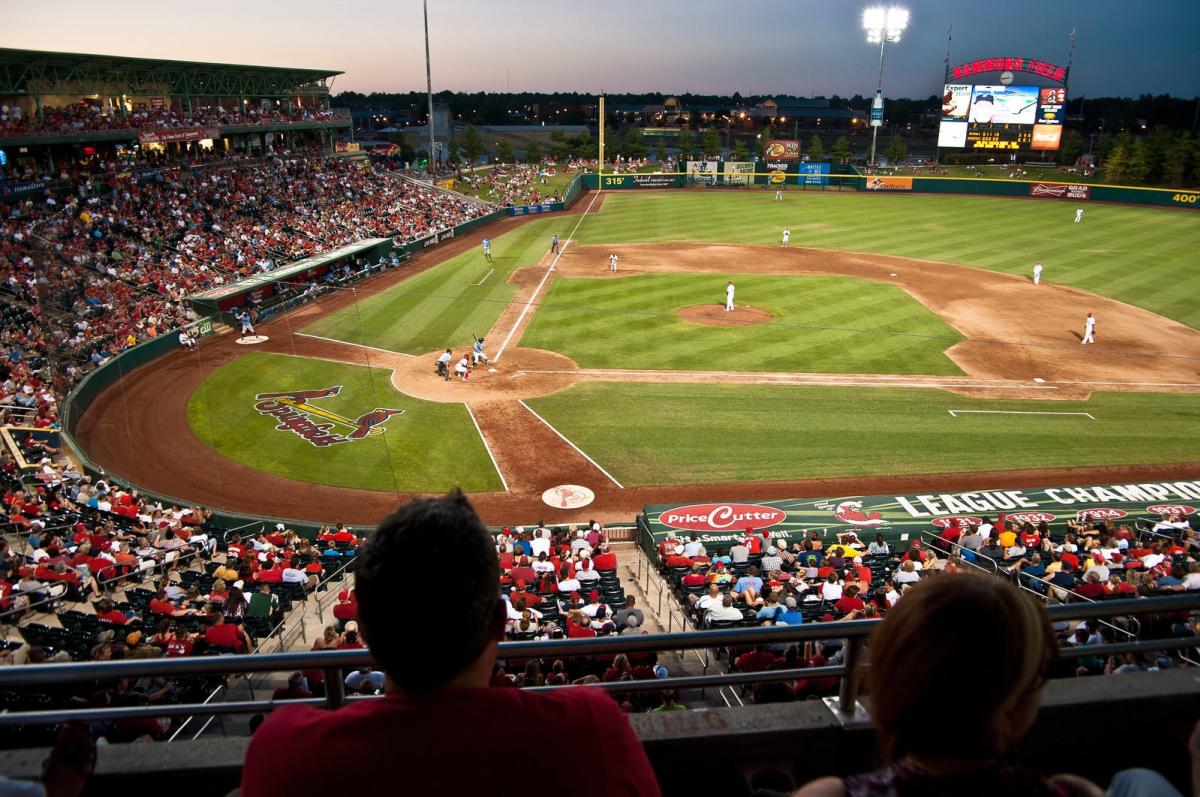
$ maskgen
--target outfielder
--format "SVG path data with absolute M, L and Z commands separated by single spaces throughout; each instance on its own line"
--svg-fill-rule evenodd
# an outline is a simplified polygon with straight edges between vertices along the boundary
M 618 263 L 618 256 L 615 252 L 610 255 L 610 272 L 617 273 Z
M 777 189 L 775 196 L 775 200 L 779 201 L 783 201 L 783 193 L 782 189 Z
M 728 281 L 725 291 L 726 295 L 725 308 L 726 312 L 734 310 L 734 303 L 735 287 L 733 281 Z
M 484 238 L 482 243 L 483 253 L 487 261 L 491 262 L 492 260 L 491 246 L 490 239 Z
M 1084 209 L 1081 207 L 1076 209 L 1074 223 L 1081 223 L 1082 217 L 1083 219 Z
M 1043 267 L 1040 261 L 1035 263 L 1033 270 L 1033 284 L 1036 285 L 1040 284 L 1040 279 L 1043 269 Z
M 1082 344 L 1094 343 L 1094 337 L 1096 321 L 1093 315 L 1090 311 L 1085 320 L 1085 329 L 1081 343 Z
M 787 246 L 790 238 L 790 228 L 785 228 L 782 235 L 782 245 Z

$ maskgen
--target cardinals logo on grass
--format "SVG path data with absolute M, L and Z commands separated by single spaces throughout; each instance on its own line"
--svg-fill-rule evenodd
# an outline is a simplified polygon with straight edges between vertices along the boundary
M 377 408 L 353 419 L 312 404 L 313 400 L 339 395 L 343 386 L 334 386 L 318 390 L 259 393 L 255 397 L 254 409 L 264 416 L 271 416 L 277 423 L 274 429 L 293 433 L 318 448 L 359 440 L 385 433 L 384 423 L 393 416 L 403 414 L 405 410 Z M 349 431 L 331 431 L 336 428 Z
M 878 512 L 872 512 L 868 514 L 863 511 L 863 505 L 861 501 L 849 500 L 838 504 L 834 510 L 835 518 L 839 522 L 862 527 L 874 527 L 890 523 Z

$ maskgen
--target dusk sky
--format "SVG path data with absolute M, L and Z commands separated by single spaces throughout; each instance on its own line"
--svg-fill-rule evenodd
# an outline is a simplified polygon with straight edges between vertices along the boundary
M 434 90 L 641 92 L 728 94 L 869 95 L 875 90 L 878 48 L 866 43 L 858 18 L 865 4 L 843 0 L 606 0 L 429 0 Z M 0 46 L 162 58 L 337 69 L 343 71 L 332 91 L 400 91 L 425 89 L 420 0 L 292 0 L 282 3 L 225 0 L 98 3 L 92 0 L 1 0 Z M 911 0 L 911 25 L 900 43 L 887 46 L 884 89 L 888 96 L 923 97 L 940 92 L 947 28 L 953 23 L 952 62 L 998 56 L 1029 56 L 1065 66 L 1070 29 L 1078 28 L 1070 85 L 1072 96 L 1200 95 L 1200 0 L 990 0 Z

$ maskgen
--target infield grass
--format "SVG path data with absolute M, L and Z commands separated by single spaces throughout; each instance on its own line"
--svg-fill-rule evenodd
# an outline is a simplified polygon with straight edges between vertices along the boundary
M 531 400 L 529 405 L 626 485 L 676 484 L 877 475 L 922 474 L 1194 461 L 1200 442 L 1200 396 L 1176 394 L 1097 393 L 1087 402 L 978 400 L 955 396 L 939 390 L 777 386 L 617 383 L 580 383 L 564 392 Z M 1091 413 L 1097 420 L 1079 416 L 982 414 L 951 417 L 947 411 L 960 409 Z
M 558 216 L 533 220 L 492 240 L 493 261 L 489 263 L 483 258 L 481 243 L 487 232 L 473 233 L 481 244 L 441 264 L 313 323 L 303 329 L 303 333 L 405 353 L 420 354 L 448 347 L 470 346 L 473 335 L 485 336 L 518 288 L 507 281 L 515 269 L 536 265 L 549 248 L 551 236 L 556 233 L 564 240 L 575 225 L 577 216 Z
M 783 227 L 791 227 L 791 245 L 896 255 L 959 264 L 1027 276 L 1038 259 L 1045 268 L 1042 281 L 1073 286 L 1133 304 L 1200 329 L 1200 303 L 1193 299 L 1200 282 L 1196 254 L 1200 249 L 1200 211 L 1086 203 L 1083 224 L 1073 224 L 1075 202 L 953 195 L 887 194 L 847 191 L 806 191 L 791 188 L 783 202 L 773 201 L 774 192 L 762 189 L 702 190 L 644 193 L 635 190 L 606 192 L 602 207 L 587 217 L 575 237 L 585 244 L 672 242 L 778 244 Z
M 846 277 L 660 274 L 610 279 L 555 279 L 522 338 L 521 345 L 560 352 L 586 368 L 612 368 L 851 373 L 963 374 L 943 352 L 964 337 L 898 287 Z M 770 312 L 771 322 L 745 326 L 709 326 L 678 317 L 676 310 L 698 304 L 723 305 L 726 280 L 736 281 L 735 302 Z
M 443 492 L 460 485 L 465 492 L 500 490 L 503 486 L 464 405 L 421 401 L 401 394 L 392 387 L 388 370 L 252 351 L 209 375 L 188 401 L 188 421 L 196 436 L 223 455 L 246 465 L 300 481 L 382 491 Z M 336 385 L 343 386 L 339 395 L 312 400 L 313 406 L 354 419 L 377 408 L 404 409 L 404 413 L 386 420 L 383 433 L 319 449 L 290 431 L 276 430 L 276 420 L 254 409 L 256 393 L 322 389 Z M 345 434 L 350 430 L 341 426 L 330 431 Z

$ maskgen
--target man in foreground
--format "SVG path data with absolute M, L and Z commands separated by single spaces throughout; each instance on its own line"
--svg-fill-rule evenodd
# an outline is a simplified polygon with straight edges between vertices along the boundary
M 549 783 L 572 782 L 572 795 L 658 795 L 658 786 L 640 743 L 614 701 L 602 691 L 581 687 L 542 693 L 488 687 L 499 643 L 505 636 L 506 610 L 499 594 L 499 565 L 492 539 L 466 498 L 457 492 L 438 499 L 417 499 L 388 516 L 362 547 L 356 565 L 359 624 L 371 652 L 386 675 L 385 697 L 353 704 L 333 712 L 302 706 L 280 708 L 257 730 L 248 749 L 242 777 L 242 797 L 306 794 L 313 785 L 334 778 L 356 793 L 392 793 L 397 787 L 397 773 L 402 773 L 405 794 L 528 794 L 528 784 L 495 778 L 510 762 L 511 750 L 494 742 L 520 728 L 535 733 L 549 728 L 585 750 L 594 751 L 604 760 L 581 777 L 577 758 L 548 756 L 538 767 Z M 456 561 L 456 589 L 436 613 L 397 613 L 397 585 L 422 577 L 429 561 Z M 320 750 L 322 755 L 296 756 L 296 750 Z M 345 761 L 367 762 L 348 772 Z M 464 751 L 469 751 L 472 766 L 462 766 Z

